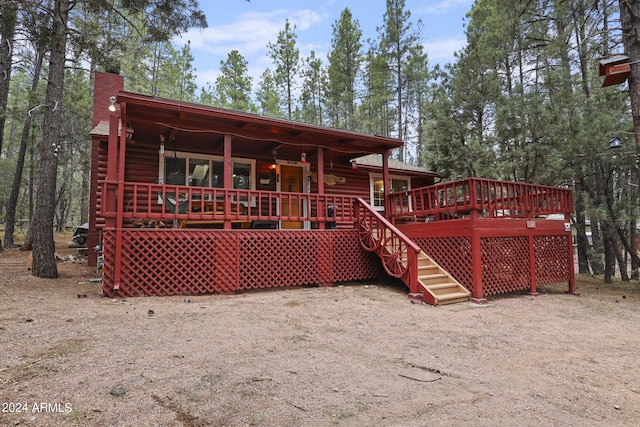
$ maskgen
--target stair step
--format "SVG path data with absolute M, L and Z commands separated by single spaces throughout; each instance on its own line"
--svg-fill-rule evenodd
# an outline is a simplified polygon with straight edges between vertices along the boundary
M 453 293 L 442 295 L 437 295 L 436 297 L 438 304 L 447 304 L 468 301 L 470 297 L 468 293 L 462 292 Z
M 422 282 L 426 286 L 435 286 L 443 284 L 449 284 L 451 279 L 450 280 L 449 275 L 442 273 L 438 273 L 436 274 L 418 275 L 418 280 Z M 453 286 L 457 287 L 457 284 L 450 284 Z
M 448 277 L 448 274 L 440 272 L 436 272 L 438 273 L 430 273 L 419 275 L 420 278 L 444 278 Z
M 448 283 L 443 283 L 428 285 L 426 285 L 427 288 L 432 291 L 436 290 L 449 289 L 453 289 L 457 290 L 458 288 L 458 284 L 456 283 L 446 282 Z
M 469 299 L 469 294 L 465 292 L 453 292 L 455 293 L 450 293 L 441 295 L 437 295 L 438 300 L 442 301 L 456 299 L 460 298 L 464 298 Z

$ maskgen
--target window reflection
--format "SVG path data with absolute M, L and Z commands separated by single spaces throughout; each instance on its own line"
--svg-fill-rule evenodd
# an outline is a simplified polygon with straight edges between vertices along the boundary
M 233 166 L 233 189 L 251 189 L 251 164 L 246 163 L 236 162 Z
M 186 185 L 198 187 L 203 187 L 224 188 L 224 162 L 219 156 L 210 156 L 192 157 L 188 154 L 184 153 L 166 155 L 161 158 L 161 166 L 164 162 L 164 171 L 160 171 L 159 182 L 172 185 Z M 255 184 L 253 181 L 255 162 L 242 159 L 232 159 L 232 188 L 237 189 L 249 190 L 253 189 Z
M 165 160 L 165 167 L 164 180 L 166 184 L 179 185 L 185 185 L 185 181 L 186 159 L 177 157 L 167 157 Z
M 204 187 L 208 187 L 210 184 L 210 165 L 208 160 L 198 159 L 190 159 L 189 166 L 189 185 L 193 186 Z

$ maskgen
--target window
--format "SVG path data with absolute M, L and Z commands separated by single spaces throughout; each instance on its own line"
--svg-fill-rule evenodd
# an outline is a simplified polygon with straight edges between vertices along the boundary
M 252 175 L 251 171 L 252 167 L 252 163 L 238 162 L 233 162 L 233 189 L 251 189 Z
M 372 206 L 378 210 L 384 210 L 385 203 L 384 202 L 384 186 L 383 177 L 378 175 L 371 175 L 371 196 Z M 400 192 L 410 190 L 410 182 L 409 178 L 403 177 L 391 176 L 391 193 Z
M 224 188 L 224 167 L 223 158 L 219 156 L 209 156 L 193 153 L 169 152 L 160 156 L 159 181 L 166 184 L 205 187 Z M 255 160 L 232 158 L 233 178 L 232 188 L 250 190 L 255 188 Z

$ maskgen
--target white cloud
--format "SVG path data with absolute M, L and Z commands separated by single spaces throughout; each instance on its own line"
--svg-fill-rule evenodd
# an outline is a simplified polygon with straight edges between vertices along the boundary
M 302 10 L 296 11 L 288 16 L 288 18 L 292 24 L 295 24 L 298 30 L 305 31 L 322 22 L 324 18 L 317 12 L 309 9 Z
M 449 13 L 453 9 L 464 7 L 469 10 L 474 0 L 442 0 L 431 6 L 425 6 L 415 11 L 420 14 L 435 15 L 441 15 Z
M 432 65 L 437 63 L 442 64 L 454 61 L 454 53 L 460 51 L 466 44 L 466 38 L 462 37 L 451 37 L 453 38 L 439 39 L 426 42 L 423 45 L 424 49 L 427 53 L 429 62 Z
M 278 33 L 284 29 L 287 18 L 298 36 L 300 44 L 300 32 L 311 31 L 316 26 L 320 25 L 326 18 L 317 12 L 309 9 L 296 10 L 284 9 L 278 9 L 267 12 L 245 13 L 233 22 L 220 25 L 214 25 L 203 30 L 193 29 L 174 41 L 178 45 L 183 45 L 188 39 L 191 43 L 191 48 L 194 55 L 199 58 L 197 68 L 197 84 L 204 86 L 207 82 L 214 84 L 219 72 L 220 61 L 226 60 L 229 52 L 236 49 L 249 63 L 250 73 L 255 84 L 259 78 L 258 69 L 263 70 L 271 65 L 270 61 L 266 55 L 268 42 L 277 42 Z M 301 56 L 307 55 L 312 48 L 318 50 L 319 46 L 311 44 L 298 45 L 301 50 Z M 202 64 L 207 64 L 204 70 Z
M 296 32 L 308 30 L 322 21 L 323 17 L 316 12 L 308 9 L 292 11 L 285 9 L 279 9 L 274 11 L 262 13 L 248 13 L 243 15 L 237 20 L 228 24 L 213 26 L 202 30 L 194 29 L 190 30 L 175 41 L 179 44 L 190 39 L 192 49 L 201 51 L 216 55 L 225 55 L 232 50 L 238 50 L 245 58 L 265 50 L 268 42 L 276 42 L 279 32 L 284 29 L 286 18 L 296 27 Z

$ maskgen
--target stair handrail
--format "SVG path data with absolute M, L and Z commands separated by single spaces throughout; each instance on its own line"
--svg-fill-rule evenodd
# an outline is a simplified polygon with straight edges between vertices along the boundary
M 360 207 L 368 211 L 379 221 L 382 226 L 390 231 L 392 235 L 397 236 L 407 247 L 408 280 L 404 281 L 409 287 L 411 293 L 415 293 L 420 292 L 419 288 L 417 262 L 418 255 L 422 250 L 418 245 L 409 238 L 368 203 L 363 198 L 356 198 L 354 209 L 357 219 L 357 223 L 359 226 L 362 217 Z M 381 251 L 386 250 L 383 243 L 377 249 L 379 257 Z M 386 236 L 386 231 L 383 235 Z

